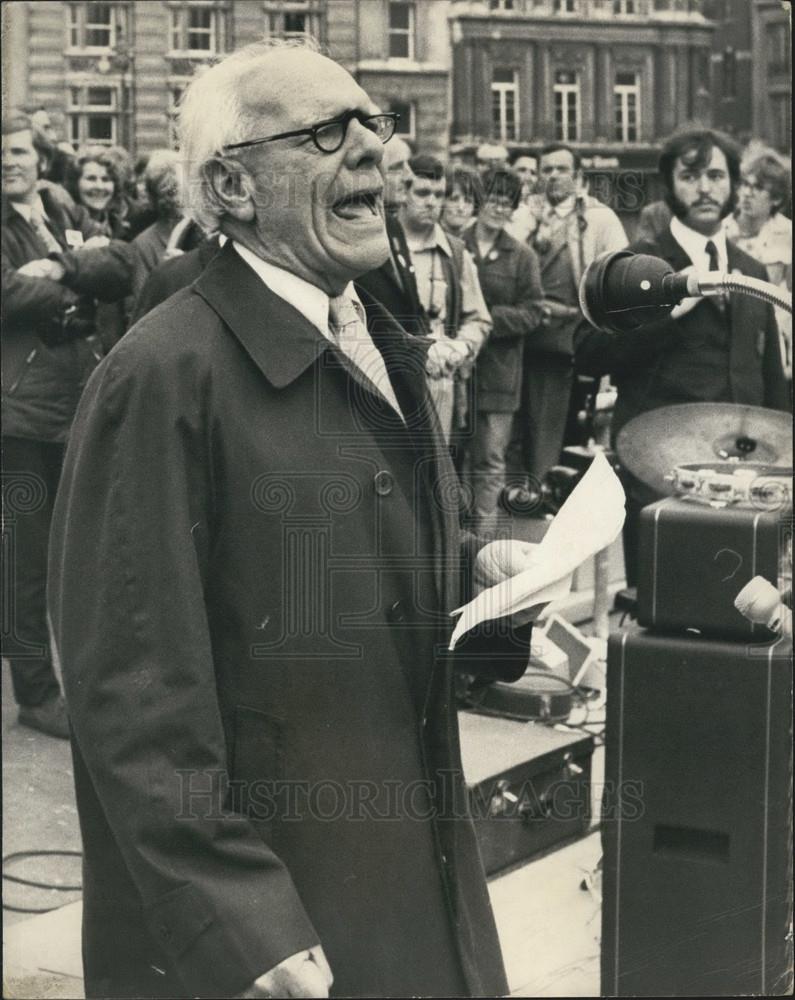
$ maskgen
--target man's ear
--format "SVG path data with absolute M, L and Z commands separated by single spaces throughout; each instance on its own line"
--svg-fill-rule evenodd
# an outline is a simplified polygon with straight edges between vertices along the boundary
M 235 161 L 216 156 L 205 164 L 203 170 L 203 178 L 225 213 L 242 222 L 252 222 L 255 217 L 255 206 L 253 196 L 253 181 L 247 172 Z

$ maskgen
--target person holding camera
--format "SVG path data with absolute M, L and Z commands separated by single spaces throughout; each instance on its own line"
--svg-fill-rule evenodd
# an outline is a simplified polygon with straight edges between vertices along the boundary
M 10 609 L 4 652 L 8 655 L 20 723 L 57 737 L 68 738 L 66 711 L 54 671 L 46 618 L 45 595 L 49 526 L 66 442 L 82 387 L 105 352 L 94 325 L 94 298 L 113 301 L 130 291 L 132 249 L 97 234 L 95 225 L 82 207 L 71 205 L 51 187 L 38 188 L 39 161 L 31 119 L 22 112 L 8 112 L 2 120 L 2 383 L 3 461 L 5 485 L 4 529 L 9 534 Z

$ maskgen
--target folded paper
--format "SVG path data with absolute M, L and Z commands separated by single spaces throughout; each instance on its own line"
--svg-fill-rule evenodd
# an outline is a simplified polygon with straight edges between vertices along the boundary
M 482 622 L 507 616 L 538 605 L 561 599 L 568 594 L 575 570 L 598 551 L 608 546 L 618 537 L 625 519 L 625 495 L 621 483 L 602 452 L 597 452 L 586 472 L 551 523 L 543 539 L 528 555 L 526 569 L 480 593 L 466 605 L 451 612 L 459 617 L 452 634 L 449 649 L 453 649 L 464 634 Z

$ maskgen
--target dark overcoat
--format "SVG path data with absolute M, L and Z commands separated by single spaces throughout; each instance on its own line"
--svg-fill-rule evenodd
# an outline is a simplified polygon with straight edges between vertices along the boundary
M 784 377 L 778 333 L 773 308 L 765 302 L 738 294 L 731 294 L 727 311 L 721 312 L 713 301 L 705 299 L 679 319 L 666 318 L 636 331 L 616 334 L 582 325 L 577 335 L 576 364 L 581 371 L 598 376 L 609 373 L 618 391 L 611 430 L 614 441 L 621 428 L 636 415 L 660 407 L 693 402 L 729 402 L 786 410 L 790 404 Z M 667 260 L 677 272 L 692 263 L 668 229 L 653 240 L 644 239 L 628 247 L 632 252 L 648 254 Z M 728 269 L 765 280 L 765 267 L 727 240 Z
M 516 679 L 526 666 L 529 630 L 474 635 L 455 658 L 446 653 L 451 611 L 462 599 L 458 485 L 424 388 L 425 340 L 409 337 L 375 302 L 367 301 L 370 330 L 384 357 L 407 425 L 361 384 L 329 342 L 291 306 L 271 292 L 228 245 L 195 282 L 144 317 L 94 372 L 79 408 L 56 508 L 51 549 L 50 604 L 72 724 L 76 782 L 84 848 L 84 958 L 88 996 L 227 996 L 300 949 L 323 943 L 340 996 L 500 995 L 507 987 L 473 826 L 466 814 L 451 677 L 454 666 Z

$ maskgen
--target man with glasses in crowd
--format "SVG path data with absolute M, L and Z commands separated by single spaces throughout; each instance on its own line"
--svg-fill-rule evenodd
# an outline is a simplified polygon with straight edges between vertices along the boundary
M 424 385 L 427 340 L 410 336 L 352 280 L 385 260 L 382 156 L 394 126 L 343 68 L 305 47 L 257 44 L 226 58 L 190 84 L 182 105 L 180 127 L 188 211 L 208 232 L 223 231 L 228 241 L 197 281 L 139 321 L 98 369 L 82 396 L 55 515 L 50 603 L 73 726 L 74 769 L 84 848 L 84 955 L 86 996 L 327 996 L 331 983 L 341 996 L 489 996 L 508 991 L 460 766 L 452 682 L 452 668 L 510 678 L 522 674 L 528 655 L 530 613 L 468 637 L 454 655 L 447 653 L 451 611 L 462 603 L 461 581 L 488 586 L 525 568 L 529 547 L 515 541 L 478 547 L 459 533 L 455 475 Z

